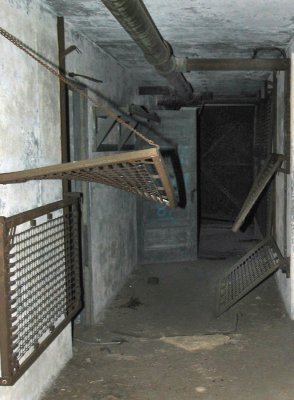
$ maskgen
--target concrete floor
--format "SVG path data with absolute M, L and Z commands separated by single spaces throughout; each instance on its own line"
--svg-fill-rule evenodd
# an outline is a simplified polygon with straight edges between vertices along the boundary
M 144 266 L 136 270 L 120 293 L 107 309 L 102 324 L 89 328 L 75 326 L 74 357 L 60 375 L 50 390 L 44 395 L 44 400 L 74 399 L 85 400 L 190 400 L 196 399 L 215 400 L 294 400 L 294 326 L 286 314 L 273 277 L 266 281 L 221 317 L 214 318 L 215 288 L 218 279 L 237 258 L 231 252 L 226 259 L 202 259 L 193 263 L 188 263 Z M 159 277 L 158 284 L 148 284 L 148 277 Z M 254 246 L 247 237 L 240 237 L 247 246 Z

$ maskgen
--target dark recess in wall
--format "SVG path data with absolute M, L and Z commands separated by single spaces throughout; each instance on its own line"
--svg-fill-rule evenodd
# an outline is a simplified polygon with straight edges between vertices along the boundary
M 200 127 L 199 146 L 200 170 L 199 174 L 200 184 L 200 210 L 202 218 L 215 219 L 221 219 L 233 221 L 240 209 L 249 191 L 253 181 L 253 149 L 254 127 L 254 107 L 234 106 L 217 106 L 213 107 L 206 107 L 201 114 Z

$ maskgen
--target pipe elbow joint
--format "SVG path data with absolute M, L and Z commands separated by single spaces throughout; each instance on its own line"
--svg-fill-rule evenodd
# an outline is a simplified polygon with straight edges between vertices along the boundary
M 165 76 L 175 72 L 176 68 L 176 60 L 173 54 L 173 50 L 171 46 L 167 41 L 163 40 L 163 45 L 158 51 L 158 52 L 151 54 L 144 54 L 146 60 L 155 67 L 155 68 L 161 75 Z

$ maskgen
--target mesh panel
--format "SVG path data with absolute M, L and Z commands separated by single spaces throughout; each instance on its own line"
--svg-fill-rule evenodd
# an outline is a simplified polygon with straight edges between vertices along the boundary
M 267 161 L 256 178 L 252 187 L 247 197 L 241 210 L 238 215 L 232 228 L 234 232 L 238 231 L 238 230 L 242 225 L 250 211 L 265 188 L 273 176 L 281 165 L 284 159 L 284 156 L 277 154 L 271 154 Z
M 258 108 L 257 115 L 256 133 L 254 149 L 255 161 L 255 169 L 258 173 L 261 169 L 263 164 L 271 151 L 271 145 L 273 125 L 273 109 L 272 96 L 261 102 Z M 271 218 L 270 220 L 272 191 L 272 185 L 268 185 L 261 195 L 256 208 L 256 220 L 263 236 L 266 237 L 270 232 Z
M 116 188 L 142 196 L 150 200 L 156 201 L 169 206 L 175 206 L 173 191 L 166 173 L 165 167 L 158 149 L 152 149 L 142 150 L 102 157 L 97 159 L 81 161 L 24 171 L 16 172 L 12 173 L 0 174 L 0 184 L 23 182 L 28 180 L 41 179 L 60 179 L 84 181 L 94 182 L 109 185 Z
M 275 243 L 272 239 L 267 239 L 259 244 L 232 267 L 219 282 L 218 293 L 217 314 L 220 315 L 248 293 L 255 287 L 280 267 L 283 259 Z
M 273 125 L 272 127 L 273 119 L 273 112 L 272 97 L 270 97 L 260 103 L 258 107 L 257 115 L 256 134 L 254 146 L 254 156 L 261 160 L 265 160 L 270 152 L 271 146 L 272 133 Z
M 9 317 L 7 322 L 7 329 L 10 334 L 9 344 L 12 375 L 16 374 L 30 356 L 37 352 L 39 348 L 61 323 L 67 320 L 80 308 L 81 298 L 79 264 L 78 213 L 76 207 L 68 206 L 50 212 L 48 215 L 41 215 L 32 220 L 17 224 L 13 224 L 7 229 L 6 258 L 5 270 L 7 279 Z

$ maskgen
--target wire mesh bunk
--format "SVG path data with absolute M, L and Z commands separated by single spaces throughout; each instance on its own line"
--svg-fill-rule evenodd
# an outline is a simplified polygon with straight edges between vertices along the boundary
M 0 184 L 6 184 L 26 182 L 30 180 L 51 179 L 60 179 L 86 181 L 104 184 L 141 196 L 148 200 L 152 200 L 171 207 L 175 207 L 175 199 L 173 189 L 170 183 L 167 172 L 160 153 L 156 147 L 150 149 L 140 150 L 105 156 L 89 160 L 85 160 L 20 171 L 0 174 Z

